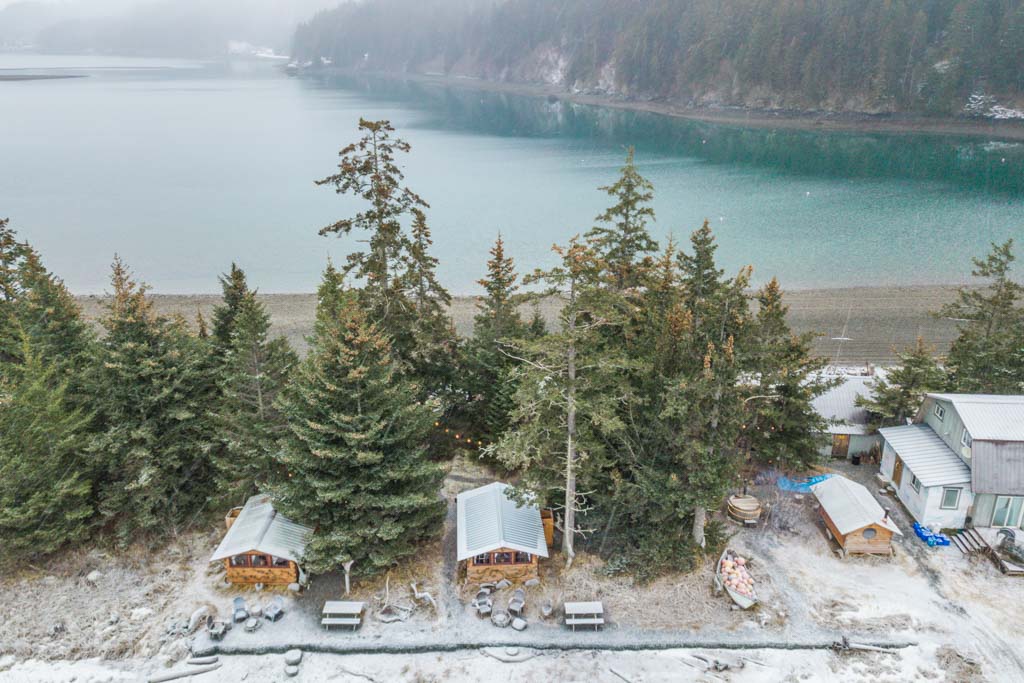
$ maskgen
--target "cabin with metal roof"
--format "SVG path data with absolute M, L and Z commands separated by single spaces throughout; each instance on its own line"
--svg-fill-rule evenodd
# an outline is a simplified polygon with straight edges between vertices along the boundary
M 299 582 L 303 575 L 300 564 L 313 530 L 293 522 L 275 510 L 268 495 L 261 494 L 250 497 L 236 515 L 230 513 L 226 519 L 227 532 L 216 550 L 210 558 L 211 562 L 222 561 L 225 567 L 227 582 L 234 584 L 284 585 Z
M 881 451 L 881 437 L 870 428 L 868 410 L 856 405 L 857 396 L 869 397 L 872 393 L 874 376 L 844 376 L 842 382 L 813 400 L 812 406 L 819 415 L 830 422 L 827 432 L 828 441 L 822 446 L 821 455 L 838 458 L 863 457 L 875 450 Z
M 834 475 L 812 486 L 811 489 L 820 504 L 820 512 L 829 537 L 837 542 L 843 556 L 855 554 L 875 554 L 892 555 L 892 536 L 902 534 L 889 515 L 865 487 L 840 475 Z
M 521 582 L 539 577 L 539 558 L 547 558 L 551 532 L 549 523 L 542 519 L 541 510 L 526 497 L 519 501 L 511 495 L 513 488 L 507 484 L 496 482 L 491 484 L 462 493 L 457 496 L 457 559 L 459 563 L 465 562 L 467 578 L 470 583 L 496 582 L 505 579 L 514 582 Z
M 1024 396 L 933 393 L 927 395 L 913 425 L 881 429 L 885 442 L 881 472 L 892 483 L 902 501 L 922 525 L 961 529 L 966 526 L 1024 528 Z

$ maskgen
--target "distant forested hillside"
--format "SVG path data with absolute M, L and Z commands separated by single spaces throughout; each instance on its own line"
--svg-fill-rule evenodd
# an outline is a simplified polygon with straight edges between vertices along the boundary
M 572 90 L 696 105 L 739 105 L 753 108 L 946 114 L 1005 115 L 1024 106 L 1024 0 L 370 0 L 321 13 L 297 30 L 293 53 L 302 60 L 332 59 L 337 66 L 375 70 L 473 76 L 492 80 L 549 84 Z

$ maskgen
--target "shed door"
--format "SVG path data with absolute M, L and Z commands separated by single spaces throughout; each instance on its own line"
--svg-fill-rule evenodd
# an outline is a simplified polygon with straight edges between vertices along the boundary
M 848 454 L 850 442 L 850 435 L 846 434 L 833 434 L 832 457 L 837 458 L 846 458 Z
M 893 471 L 893 481 L 897 489 L 900 488 L 903 471 L 903 462 L 897 454 L 895 457 Z

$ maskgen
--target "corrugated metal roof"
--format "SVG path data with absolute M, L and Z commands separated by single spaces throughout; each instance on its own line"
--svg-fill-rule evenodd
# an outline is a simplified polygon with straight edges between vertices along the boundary
M 870 434 L 868 424 L 869 418 L 866 410 L 855 405 L 857 395 L 869 397 L 872 391 L 873 377 L 847 376 L 842 383 L 813 400 L 812 405 L 817 413 L 828 420 L 838 420 L 840 424 L 830 425 L 828 432 L 835 434 Z
M 269 496 L 262 494 L 250 497 L 209 561 L 216 561 L 247 552 L 259 552 L 298 562 L 301 558 L 313 530 L 293 522 L 277 512 L 272 505 Z
M 949 401 L 953 405 L 973 440 L 1000 441 L 1024 441 L 1024 395 L 948 394 L 935 394 L 928 395 L 933 398 Z
M 927 424 L 914 424 L 904 426 L 890 427 L 879 430 L 885 440 L 922 484 L 927 487 L 971 482 L 971 473 L 969 468 Z
M 903 535 L 891 518 L 886 518 L 885 511 L 865 487 L 840 475 L 834 475 L 810 488 L 840 533 L 844 535 L 873 524 L 884 527 L 897 534 Z
M 497 482 L 457 495 L 457 530 L 458 560 L 464 560 L 479 554 L 505 548 L 547 557 L 548 553 L 539 507 L 528 503 L 520 506 L 508 496 L 510 485 Z

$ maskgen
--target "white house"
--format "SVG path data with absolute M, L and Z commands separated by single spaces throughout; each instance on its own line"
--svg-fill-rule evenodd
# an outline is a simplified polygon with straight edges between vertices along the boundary
M 842 458 L 855 455 L 866 455 L 875 447 L 881 448 L 881 435 L 871 433 L 868 412 L 855 404 L 858 396 L 870 397 L 872 390 L 873 376 L 845 376 L 842 383 L 813 400 L 812 405 L 818 414 L 831 422 L 828 430 L 829 440 L 821 449 L 821 455 Z
M 1024 396 L 937 394 L 927 395 L 913 425 L 880 429 L 884 442 L 881 473 L 896 488 L 898 497 L 921 524 L 945 528 L 980 527 L 1024 527 Z

